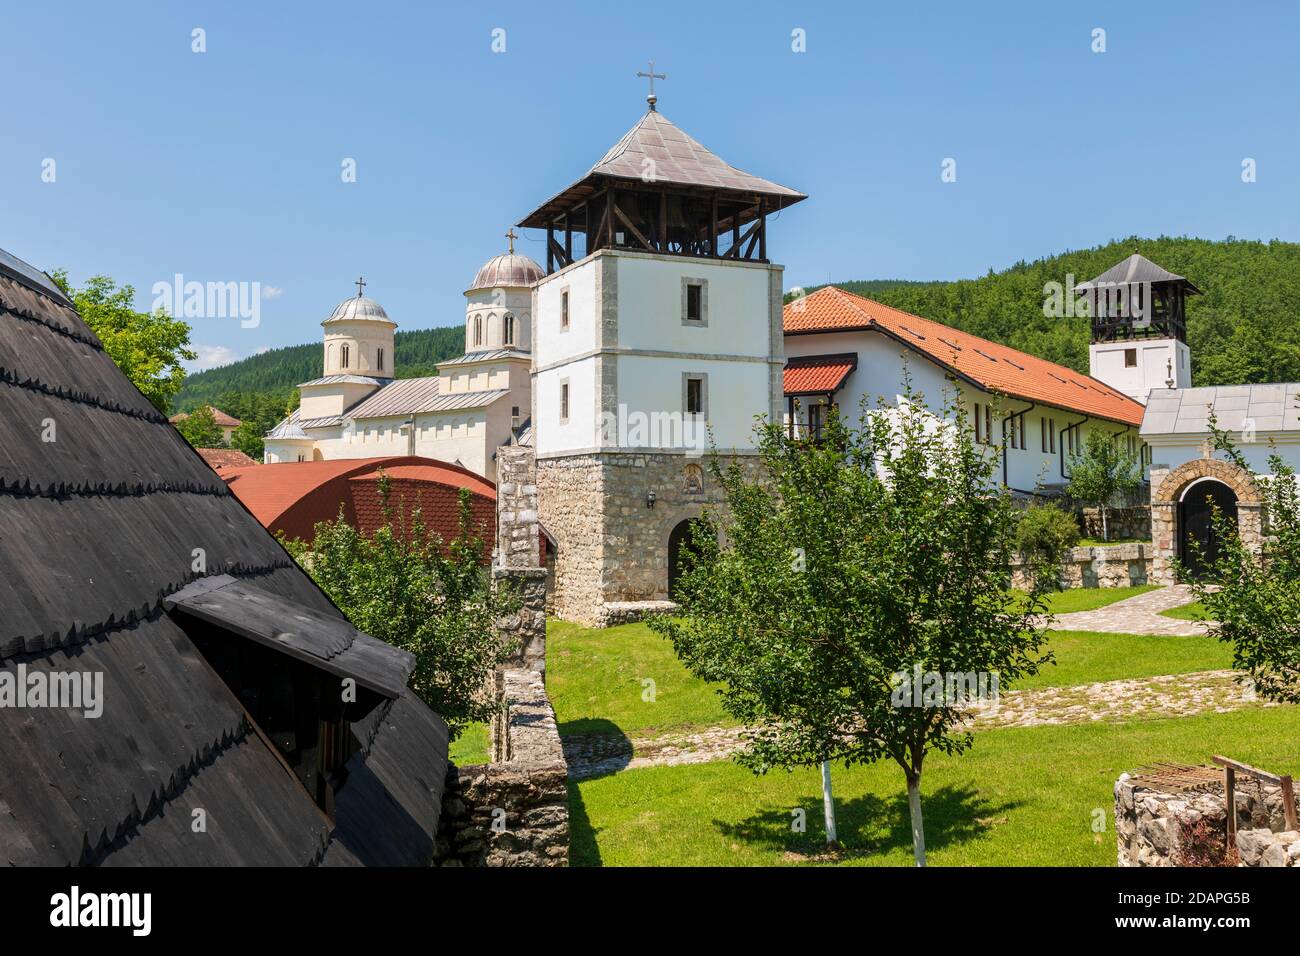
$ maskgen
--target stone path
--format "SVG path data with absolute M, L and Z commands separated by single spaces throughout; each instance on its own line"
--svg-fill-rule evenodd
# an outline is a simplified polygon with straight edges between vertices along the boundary
M 1233 670 L 1216 670 L 1196 673 L 1110 681 L 1070 687 L 1005 692 L 995 708 L 977 716 L 973 723 L 975 729 L 1073 724 L 1189 716 L 1202 713 L 1222 713 L 1250 706 L 1270 707 L 1279 705 L 1257 702 L 1252 684 L 1237 684 Z M 642 767 L 696 764 L 726 759 L 743 744 L 743 728 L 711 728 L 702 732 L 633 740 L 617 735 L 579 735 L 562 739 L 570 779 L 584 779 Z
M 1050 625 L 1053 629 L 1155 635 L 1186 636 L 1206 633 L 1207 625 L 1203 622 L 1190 621 L 1161 616 L 1160 612 L 1191 603 L 1195 600 L 1195 596 L 1187 585 L 1176 585 L 1143 593 L 1094 610 L 1069 613 L 1057 615 Z

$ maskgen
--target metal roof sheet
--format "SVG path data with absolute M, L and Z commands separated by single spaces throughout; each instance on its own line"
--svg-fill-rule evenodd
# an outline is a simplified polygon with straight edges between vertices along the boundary
M 1239 432 L 1250 428 L 1257 432 L 1300 432 L 1300 382 L 1268 384 L 1200 387 L 1179 389 L 1155 389 L 1150 392 L 1140 431 L 1143 437 L 1166 435 L 1210 435 L 1209 416 L 1214 411 L 1219 427 L 1230 432 Z

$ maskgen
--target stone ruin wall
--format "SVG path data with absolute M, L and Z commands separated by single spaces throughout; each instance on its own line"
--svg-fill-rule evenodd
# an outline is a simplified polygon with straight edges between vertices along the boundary
M 503 706 L 490 731 L 492 763 L 449 768 L 435 848 L 434 866 L 568 866 L 569 828 L 567 769 L 554 714 L 545 692 L 543 676 L 534 670 L 514 669 L 497 674 L 497 692 Z
M 1118 848 L 1118 865 L 1122 867 L 1163 867 L 1183 865 L 1184 825 L 1191 826 L 1202 820 L 1208 822 L 1221 839 L 1226 830 L 1226 809 L 1222 785 L 1193 793 L 1168 793 L 1133 784 L 1128 773 L 1121 775 L 1115 786 L 1115 824 Z M 1300 865 L 1300 832 L 1286 830 L 1280 787 L 1238 775 L 1235 796 L 1237 823 L 1236 846 L 1242 866 L 1282 867 Z

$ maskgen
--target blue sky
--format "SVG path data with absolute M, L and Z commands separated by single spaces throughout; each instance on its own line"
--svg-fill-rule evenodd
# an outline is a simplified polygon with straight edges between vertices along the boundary
M 159 280 L 255 281 L 280 292 L 262 302 L 260 326 L 246 329 L 235 319 L 195 319 L 193 339 L 209 362 L 319 338 L 319 323 L 364 273 L 371 293 L 404 329 L 456 324 L 463 320 L 463 292 L 481 261 L 503 249 L 505 228 L 588 169 L 644 112 L 645 84 L 633 74 L 652 56 L 669 78 L 658 86 L 661 112 L 732 164 L 811 195 L 773 225 L 769 253 L 787 266 L 786 287 L 849 278 L 957 278 L 1134 233 L 1300 240 L 1295 99 L 1300 82 L 1300 12 L 1283 4 L 969 3 L 456 3 L 11 3 L 3 12 L 6 133 L 0 152 L 0 246 L 44 269 L 67 268 L 77 283 L 98 272 L 135 285 L 142 308 Z M 517 247 L 541 261 L 543 244 L 531 233 Z M 1242 183 L 1241 163 L 1256 159 L 1258 182 Z M 207 53 L 190 51 L 195 27 L 206 30 Z M 940 180 L 943 159 L 956 159 L 957 182 Z M 1092 53 L 1092 30 L 1106 30 L 1106 53 Z M 357 182 L 340 180 L 345 157 L 357 162 Z M 806 53 L 791 51 L 794 29 L 806 30 Z M 495 28 L 505 29 L 505 53 L 491 52 Z M 42 162 L 55 159 L 56 181 L 42 182 Z

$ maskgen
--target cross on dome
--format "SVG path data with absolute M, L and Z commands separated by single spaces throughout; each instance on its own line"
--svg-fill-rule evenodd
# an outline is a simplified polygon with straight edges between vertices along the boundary
M 649 60 L 649 72 L 639 71 L 635 74 L 639 77 L 649 78 L 649 93 L 647 97 L 647 101 L 652 112 L 656 109 L 657 98 L 654 92 L 654 81 L 656 78 L 661 79 L 666 79 L 666 74 L 654 72 L 654 60 Z
M 355 282 L 358 288 L 357 298 L 362 297 L 364 288 L 367 283 L 365 281 L 363 277 L 359 277 Z

